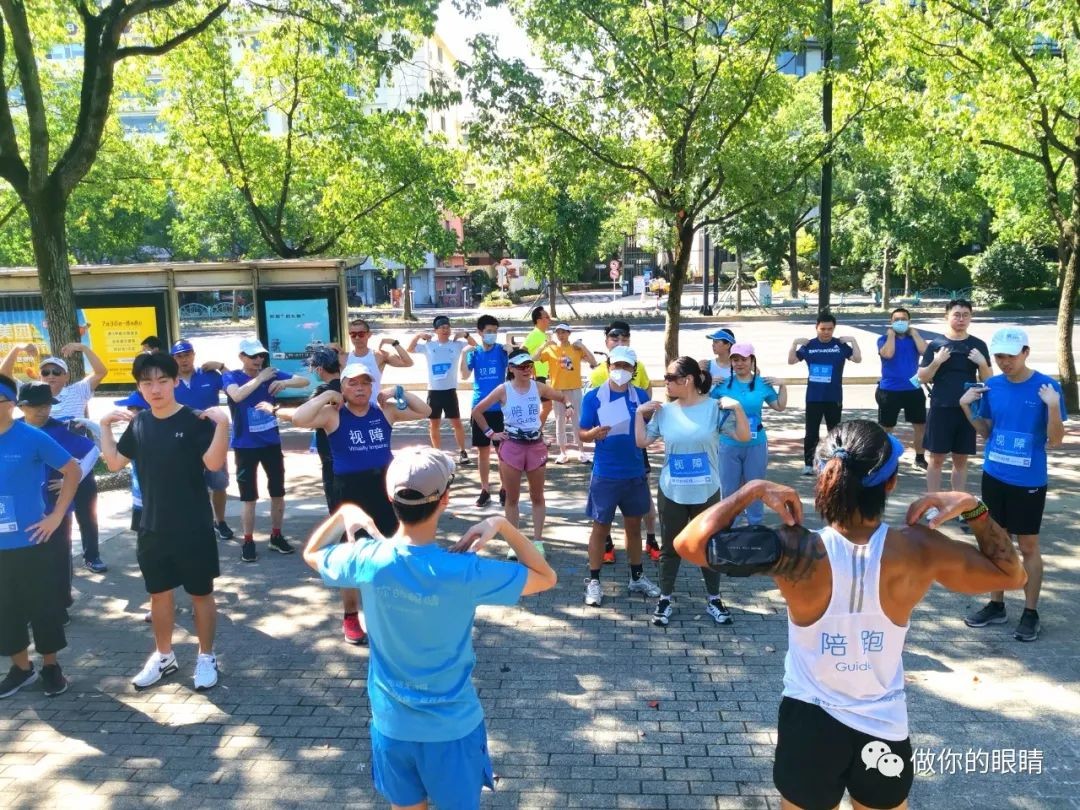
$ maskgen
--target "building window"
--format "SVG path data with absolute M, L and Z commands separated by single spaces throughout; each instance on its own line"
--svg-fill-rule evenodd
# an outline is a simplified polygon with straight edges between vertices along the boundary
M 779 71 L 784 74 L 802 77 L 806 76 L 806 55 L 805 51 L 801 50 L 797 52 L 786 51 L 779 54 L 777 58 L 777 63 Z
M 446 116 L 444 115 L 440 117 L 441 129 L 443 133 L 447 132 Z
M 443 50 L 440 46 L 437 51 L 437 59 L 438 63 L 442 64 L 443 62 Z

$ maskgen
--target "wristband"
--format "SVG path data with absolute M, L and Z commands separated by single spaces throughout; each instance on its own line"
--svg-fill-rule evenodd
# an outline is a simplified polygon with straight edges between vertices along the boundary
M 495 431 L 489 427 L 484 433 L 485 437 L 489 438 L 493 435 Z
M 985 503 L 981 500 L 977 500 L 977 504 L 972 510 L 960 513 L 960 518 L 966 523 L 970 523 L 987 514 L 989 510 Z
M 396 339 L 391 342 L 391 346 L 396 348 L 400 345 L 400 341 Z

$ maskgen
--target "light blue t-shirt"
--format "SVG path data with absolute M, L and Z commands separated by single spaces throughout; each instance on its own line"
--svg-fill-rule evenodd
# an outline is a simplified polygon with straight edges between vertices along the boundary
M 1029 379 L 1021 383 L 1012 383 L 1003 374 L 995 375 L 985 382 L 989 389 L 979 401 L 978 417 L 992 420 L 991 433 L 984 446 L 984 472 L 1003 482 L 1014 486 L 1034 488 L 1045 486 L 1048 480 L 1046 448 L 1048 408 L 1038 396 L 1040 386 L 1050 384 L 1058 394 L 1060 412 L 1064 421 L 1068 417 L 1060 385 L 1047 375 L 1034 371 Z
M 31 543 L 26 529 L 42 520 L 45 515 L 45 503 L 42 490 L 47 468 L 60 469 L 72 458 L 71 454 L 42 430 L 17 420 L 0 437 L 0 550 L 10 550 L 29 547 Z
M 664 465 L 659 480 L 660 489 L 669 500 L 682 504 L 702 504 L 720 489 L 719 458 L 720 433 L 732 434 L 735 429 L 735 418 L 733 414 L 718 407 L 717 401 L 710 398 L 687 408 L 676 401 L 664 404 L 648 423 L 647 434 L 650 440 L 663 439 L 665 451 Z
M 590 390 L 583 397 L 579 424 L 582 429 L 588 430 L 599 426 L 600 392 L 606 388 L 609 401 L 613 403 L 625 401 L 629 419 L 624 432 L 616 433 L 612 431 L 607 437 L 596 442 L 593 464 L 593 477 L 621 480 L 637 479 L 645 475 L 645 458 L 641 449 L 637 447 L 634 431 L 634 421 L 638 405 L 650 400 L 650 393 L 644 389 L 632 386 L 638 396 L 632 399 L 629 395 L 631 387 L 622 392 L 613 391 L 607 381 L 600 386 Z
M 436 545 L 418 546 L 400 545 L 387 541 L 367 539 L 329 547 L 321 557 L 319 571 L 327 586 L 360 589 L 369 638 L 368 690 L 374 727 L 385 736 L 401 741 L 446 742 L 464 737 L 483 721 L 483 711 L 471 678 L 475 660 L 471 637 L 477 605 L 513 605 L 518 601 L 527 578 L 527 569 L 519 564 L 482 557 L 472 553 L 453 554 Z
M 742 382 L 737 377 L 713 387 L 710 396 L 716 400 L 725 396 L 733 398 L 741 404 L 748 420 L 751 437 L 747 442 L 739 442 L 731 432 L 721 435 L 721 443 L 725 445 L 744 447 L 765 444 L 767 439 L 761 416 L 764 405 L 778 400 L 778 392 L 758 375 L 753 381 L 753 388 L 750 382 Z M 735 420 L 732 416 L 727 421 L 733 429 Z

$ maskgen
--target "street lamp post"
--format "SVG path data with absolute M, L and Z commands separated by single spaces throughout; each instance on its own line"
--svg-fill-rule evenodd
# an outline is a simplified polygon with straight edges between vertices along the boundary
M 825 312 L 829 310 L 831 283 L 831 234 L 832 200 L 832 110 L 833 13 L 833 0 L 824 0 L 824 12 L 825 34 L 823 49 L 822 115 L 826 143 L 821 176 L 821 194 L 819 208 L 819 287 L 818 306 L 819 312 Z
M 712 308 L 709 303 L 709 274 L 710 252 L 710 238 L 707 230 L 703 236 L 703 299 L 700 314 L 704 316 L 711 317 L 713 314 Z M 718 273 L 718 268 L 714 268 L 714 273 Z

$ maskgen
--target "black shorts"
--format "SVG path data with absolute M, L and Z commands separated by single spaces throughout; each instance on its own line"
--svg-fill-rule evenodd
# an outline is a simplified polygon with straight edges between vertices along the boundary
M 284 476 L 284 460 L 281 445 L 273 445 L 259 448 L 235 448 L 236 478 L 242 502 L 258 501 L 257 469 L 261 463 L 267 479 L 267 487 L 270 497 L 285 497 Z
M 502 410 L 492 410 L 484 412 L 484 416 L 490 429 L 497 433 L 504 431 L 504 420 Z M 477 448 L 482 447 L 488 447 L 493 444 L 492 440 L 485 435 L 475 420 L 470 420 L 472 433 L 472 446 Z
M 549 381 L 547 376 L 536 376 L 535 381 L 539 384 L 545 384 Z
M 141 530 L 141 526 L 142 507 L 133 506 L 131 515 L 130 530 L 137 533 Z
M 1008 484 L 983 471 L 981 483 L 981 496 L 988 508 L 992 519 L 1012 535 L 1039 535 L 1047 493 L 1047 486 L 1032 488 Z
M 389 538 L 398 530 L 398 521 L 386 492 L 385 469 L 377 469 L 339 475 L 335 473 L 334 484 L 334 499 L 336 507 L 346 503 L 355 504 L 365 511 L 373 520 L 380 533 Z
M 878 405 L 878 419 L 881 426 L 887 428 L 896 427 L 900 410 L 903 409 L 906 422 L 913 424 L 924 424 L 927 419 L 926 398 L 921 388 L 917 389 L 913 388 L 905 391 L 890 391 L 878 387 L 875 394 L 875 398 Z
M 431 408 L 430 419 L 438 419 L 442 418 L 457 419 L 461 417 L 456 388 L 446 390 L 429 390 L 426 402 Z
M 66 647 L 62 616 L 64 606 L 62 598 L 55 584 L 57 580 L 55 549 L 44 543 L 8 550 L 0 550 L 0 656 L 6 657 L 27 650 L 30 640 L 27 624 L 31 625 L 36 652 L 45 655 L 55 653 Z M 69 565 L 71 555 L 65 551 Z
M 976 434 L 974 428 L 967 419 L 960 407 L 937 406 L 932 404 L 928 412 L 924 446 L 926 451 L 939 454 L 952 453 L 964 455 L 974 455 L 976 451 Z
M 838 721 L 818 706 L 784 696 L 779 708 L 777 744 L 773 772 L 774 783 L 783 798 L 806 810 L 830 810 L 839 804 L 846 789 L 854 800 L 870 808 L 893 808 L 904 802 L 910 792 L 914 775 L 910 738 L 900 741 L 885 741 L 852 729 Z M 899 758 L 902 764 L 900 775 L 886 776 L 877 768 L 868 768 L 863 761 L 863 748 L 874 742 L 878 750 Z
M 213 593 L 214 587 L 213 580 L 220 575 L 218 549 L 213 527 L 209 524 L 203 530 L 169 533 L 143 530 L 139 532 L 137 542 L 137 559 L 147 592 L 153 594 L 167 592 L 180 586 L 192 596 L 203 596 Z

